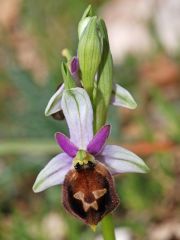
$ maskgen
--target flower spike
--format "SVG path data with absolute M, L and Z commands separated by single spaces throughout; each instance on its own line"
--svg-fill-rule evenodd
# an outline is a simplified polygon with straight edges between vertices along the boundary
M 133 110 L 137 105 L 130 93 L 118 84 L 113 83 L 113 63 L 106 26 L 104 21 L 96 16 L 93 16 L 91 6 L 87 7 L 79 23 L 78 28 L 79 44 L 78 42 L 77 56 L 73 57 L 69 50 L 65 49 L 62 54 L 66 58 L 61 65 L 61 69 L 64 82 L 50 99 L 45 111 L 46 116 L 52 115 L 55 119 L 61 119 L 61 112 L 66 120 L 69 130 L 69 136 L 65 136 L 62 132 L 58 132 L 54 135 L 57 143 L 63 152 L 54 157 L 41 171 L 37 177 L 33 187 L 33 192 L 40 192 L 50 187 L 57 185 L 62 184 L 63 194 L 62 198 L 65 209 L 71 214 L 93 228 L 109 213 L 116 209 L 119 203 L 118 196 L 115 189 L 113 175 L 129 172 L 144 173 L 148 171 L 148 168 L 142 159 L 130 151 L 119 146 L 113 145 L 107 145 L 106 142 L 110 134 L 111 125 L 106 124 L 108 109 L 110 103 L 116 106 L 126 107 Z

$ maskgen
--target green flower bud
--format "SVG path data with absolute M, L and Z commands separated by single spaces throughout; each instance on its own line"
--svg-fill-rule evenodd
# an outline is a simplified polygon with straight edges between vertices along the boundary
M 78 55 L 80 68 L 82 76 L 82 83 L 84 88 L 85 88 L 89 95 L 92 100 L 94 86 L 95 76 L 97 72 L 101 59 L 101 48 L 102 50 L 101 44 L 101 40 L 100 40 L 97 28 L 97 17 L 91 17 L 86 27 L 81 35 L 79 42 L 78 49 Z
M 92 7 L 93 6 L 89 5 L 88 6 L 84 12 L 82 16 L 81 20 L 85 18 L 90 16 L 91 18 L 92 14 Z
M 79 39 L 80 39 L 85 29 L 91 20 L 92 17 L 87 17 L 83 19 L 79 22 L 78 27 L 78 33 Z
M 81 35 L 91 19 L 92 15 L 92 9 L 91 5 L 89 5 L 84 12 L 82 17 L 78 25 L 78 34 L 80 40 Z

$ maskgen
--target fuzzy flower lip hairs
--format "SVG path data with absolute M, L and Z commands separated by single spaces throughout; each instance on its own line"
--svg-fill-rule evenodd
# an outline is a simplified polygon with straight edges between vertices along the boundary
M 63 184 L 63 203 L 67 211 L 87 224 L 92 226 L 97 224 L 104 216 L 115 209 L 118 205 L 119 201 L 116 193 L 112 176 L 119 173 L 131 172 L 144 173 L 149 170 L 143 160 L 133 153 L 121 147 L 114 145 L 107 145 L 106 141 L 110 133 L 110 125 L 104 125 L 93 137 L 93 111 L 90 99 L 86 91 L 81 88 L 73 88 L 63 92 L 61 104 L 69 129 L 70 135 L 70 139 L 58 131 L 55 136 L 57 142 L 64 152 L 59 154 L 52 159 L 38 175 L 33 187 L 34 192 L 40 192 L 52 186 L 56 185 Z

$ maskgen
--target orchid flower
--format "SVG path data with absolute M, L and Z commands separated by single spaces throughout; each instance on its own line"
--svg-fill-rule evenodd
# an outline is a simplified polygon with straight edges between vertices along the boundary
M 141 158 L 130 151 L 119 146 L 106 144 L 106 140 L 108 139 L 110 132 L 110 125 L 104 125 L 93 137 L 93 111 L 90 99 L 86 91 L 82 88 L 74 88 L 63 91 L 60 103 L 68 125 L 70 134 L 70 139 L 62 133 L 58 131 L 55 135 L 56 140 L 63 152 L 54 157 L 42 170 L 37 177 L 33 187 L 34 192 L 40 192 L 55 185 L 63 184 L 63 203 L 66 209 L 72 214 L 87 224 L 91 225 L 95 225 L 108 213 L 115 209 L 119 202 L 117 195 L 115 191 L 114 184 L 112 176 L 115 175 L 128 172 L 145 173 L 148 169 L 148 168 Z
M 111 103 L 112 105 L 116 106 L 125 107 L 130 109 L 134 109 L 138 106 L 137 105 L 134 99 L 130 93 L 124 88 L 118 84 L 114 84 L 112 92 Z M 56 91 L 50 99 L 47 106 L 45 110 L 45 115 L 48 116 L 49 116 L 58 112 L 62 110 L 62 96 L 65 89 L 64 84 L 65 83 L 63 83 L 60 88 Z M 76 83 L 78 87 L 81 85 L 80 80 L 80 76 L 78 75 L 79 71 L 79 64 L 78 57 L 73 57 L 70 63 L 70 71 L 72 76 L 76 82 Z

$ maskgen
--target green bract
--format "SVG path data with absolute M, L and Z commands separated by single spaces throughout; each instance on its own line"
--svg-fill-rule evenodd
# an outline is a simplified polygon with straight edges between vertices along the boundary
M 66 63 L 62 62 L 61 69 L 63 77 L 65 88 L 66 89 L 70 89 L 76 87 L 75 81 L 74 80 L 71 75 L 68 67 Z
M 105 125 L 106 117 L 107 113 L 112 93 L 113 77 L 113 70 L 112 72 L 113 67 L 113 63 L 111 54 L 109 46 L 109 42 L 106 27 L 104 21 L 101 19 L 98 20 L 98 24 L 102 45 L 103 45 L 103 49 L 102 56 L 98 71 L 97 87 L 96 91 L 95 102 L 95 112 L 96 124 L 95 129 L 98 130 L 104 123 Z

